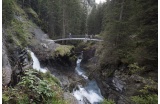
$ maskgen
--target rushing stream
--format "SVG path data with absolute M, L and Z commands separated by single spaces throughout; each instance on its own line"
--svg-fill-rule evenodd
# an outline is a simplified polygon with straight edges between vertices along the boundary
M 89 80 L 87 76 L 86 77 L 85 73 L 80 66 L 81 60 L 83 59 L 78 59 L 77 61 L 77 65 L 75 69 L 78 74 L 79 75 L 80 75 L 86 80 L 87 84 L 87 85 L 83 87 L 82 85 L 77 85 L 78 87 L 78 89 L 73 89 L 73 94 L 77 100 L 78 100 L 79 104 L 83 104 L 87 103 L 87 101 L 91 103 L 92 104 L 96 104 L 101 102 L 102 100 L 103 102 L 103 96 L 101 94 L 99 87 L 98 88 L 97 84 L 95 80 Z
M 82 60 L 83 59 L 78 59 L 77 61 L 77 65 L 75 69 L 78 74 L 79 75 L 80 75 L 87 80 L 88 78 L 85 74 L 85 72 L 80 68 L 80 64 Z
M 86 86 L 78 85 L 77 84 L 78 89 L 73 89 L 73 92 L 72 92 L 74 96 L 78 101 L 79 104 L 88 104 L 88 102 L 92 104 L 96 104 L 101 102 L 102 100 L 103 102 L 103 96 L 101 94 L 99 87 L 98 88 L 97 84 L 95 80 L 89 80 L 87 76 L 84 74 L 86 74 L 82 68 L 81 69 L 80 64 L 82 60 L 83 59 L 78 59 L 77 61 L 77 65 L 75 69 L 75 70 L 77 73 L 77 74 L 81 76 L 86 80 L 87 84 Z M 45 69 L 40 67 L 40 63 L 38 59 L 33 52 L 28 50 L 28 53 L 29 51 L 33 60 L 33 68 L 44 73 L 48 70 Z

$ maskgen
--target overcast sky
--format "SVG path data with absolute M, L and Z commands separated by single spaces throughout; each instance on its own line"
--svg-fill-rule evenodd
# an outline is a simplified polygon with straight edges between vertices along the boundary
M 98 5 L 100 2 L 102 3 L 106 1 L 107 0 L 95 0 Z

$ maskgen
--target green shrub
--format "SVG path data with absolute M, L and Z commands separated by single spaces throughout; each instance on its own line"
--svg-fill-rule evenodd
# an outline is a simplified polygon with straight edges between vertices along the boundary
M 66 104 L 68 103 L 64 100 L 63 99 L 62 95 L 63 93 L 58 83 L 60 82 L 55 78 L 54 78 L 48 71 L 46 75 L 46 73 L 42 73 L 32 69 L 26 69 L 24 73 L 24 76 L 22 77 L 20 82 L 13 88 L 9 88 L 5 90 L 3 90 L 3 94 L 2 99 L 4 104 L 30 104 L 28 103 L 35 104 Z
M 158 104 L 158 94 L 157 96 L 158 89 L 157 84 L 158 86 L 157 82 L 156 82 L 151 79 L 145 79 L 148 80 L 146 85 L 141 89 L 139 91 L 139 95 L 133 96 L 132 95 L 131 99 L 135 104 Z
M 115 102 L 113 100 L 109 99 L 104 99 L 102 103 L 103 104 L 115 104 Z
M 74 46 L 64 45 L 59 45 L 61 46 L 57 47 L 53 53 L 53 56 L 58 56 L 58 55 L 62 56 L 69 55 L 71 54 L 71 50 L 75 47 Z
M 2 96 L 2 100 L 3 104 L 29 104 L 29 99 L 27 95 L 27 93 L 26 95 L 23 91 L 16 89 L 18 88 L 13 88 L 9 87 L 11 88 L 7 88 L 7 90 L 4 90 Z
M 8 98 L 10 97 L 5 94 L 2 94 L 2 99 L 3 103 L 8 102 L 10 98 Z
M 156 85 L 146 85 L 140 90 L 139 91 L 140 93 L 145 94 L 150 94 L 158 91 L 158 90 Z
M 152 94 L 152 95 L 138 96 L 132 96 L 131 99 L 135 104 L 158 104 L 158 96 L 156 94 Z
M 53 97 L 54 95 L 54 93 L 50 86 L 51 86 L 48 81 L 44 80 L 41 79 L 36 76 L 35 74 L 38 74 L 38 72 L 34 72 L 33 70 L 27 70 L 27 72 L 26 72 L 24 77 L 22 77 L 22 81 L 17 85 L 19 85 L 24 89 L 30 92 L 30 91 L 33 92 L 34 92 L 36 100 L 40 101 L 39 97 L 40 98 L 44 99 L 43 100 L 43 102 L 44 102 Z
M 58 79 L 52 75 L 48 70 L 46 73 L 41 73 L 41 74 L 46 81 L 47 79 L 47 81 L 55 83 L 60 86 L 61 85 L 59 79 Z
M 145 68 L 143 67 L 138 66 L 138 64 L 136 63 L 132 63 L 134 64 L 131 64 L 127 67 L 129 67 L 129 73 L 132 74 L 139 73 L 143 71 L 144 71 Z

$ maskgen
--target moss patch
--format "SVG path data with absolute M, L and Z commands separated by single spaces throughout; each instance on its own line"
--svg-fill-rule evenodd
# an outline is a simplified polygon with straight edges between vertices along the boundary
M 39 18 L 38 14 L 31 8 L 26 8 L 25 10 L 28 15 L 29 19 L 34 20 L 32 21 L 39 25 L 41 24 L 41 20 Z
M 108 99 L 104 99 L 102 103 L 103 104 L 114 104 L 116 103 L 112 100 Z
M 17 3 L 14 2 L 13 4 L 14 6 L 13 5 L 14 9 L 14 14 L 15 18 L 11 21 L 10 27 L 9 25 L 8 28 L 6 30 L 8 43 L 10 43 L 16 46 L 24 47 L 28 45 L 30 42 L 31 44 L 30 39 L 32 38 L 32 34 L 30 33 L 29 28 L 33 27 L 31 28 L 35 27 L 35 23 L 34 25 L 31 21 L 28 20 L 27 15 L 24 11 L 24 10 L 19 7 Z
M 19 5 L 15 2 L 13 2 L 14 6 L 14 14 L 18 16 L 22 16 L 26 18 L 27 16 L 24 11 L 25 10 L 21 9 Z
M 32 15 L 32 17 L 37 18 L 38 20 L 38 16 L 36 12 L 31 8 L 26 8 L 26 12 Z
M 70 55 L 72 50 L 73 50 L 74 46 L 64 45 L 60 45 L 60 46 L 56 48 L 52 55 L 55 56 L 59 56 L 57 55 L 63 56 L 68 55 L 69 56 Z

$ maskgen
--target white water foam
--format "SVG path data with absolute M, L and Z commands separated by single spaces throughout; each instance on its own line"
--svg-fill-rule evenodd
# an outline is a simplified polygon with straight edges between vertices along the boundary
M 75 69 L 78 74 L 79 75 L 83 77 L 88 81 L 88 85 L 85 87 L 80 86 L 82 85 L 77 85 L 78 87 L 79 88 L 75 90 L 74 89 L 73 94 L 75 97 L 79 102 L 79 104 L 85 104 L 86 102 L 85 98 L 86 99 L 92 104 L 96 103 L 101 102 L 103 101 L 103 97 L 100 92 L 100 90 L 97 85 L 96 81 L 90 81 L 87 76 L 86 76 L 84 71 L 81 69 L 80 64 L 82 60 L 83 59 L 78 59 L 77 61 L 77 65 Z
M 80 63 L 82 60 L 83 59 L 78 59 L 77 62 L 77 64 L 81 64 Z
M 101 96 L 97 93 L 95 93 L 97 92 L 91 89 L 87 91 L 86 89 L 80 86 L 78 86 L 79 88 L 79 90 L 75 90 L 73 93 L 73 94 L 75 97 L 79 102 L 79 103 L 84 104 L 84 98 L 86 98 L 91 104 L 95 104 L 94 103 L 103 101 L 103 97 Z
M 83 59 L 78 59 L 77 61 L 77 65 L 75 69 L 78 74 L 79 75 L 86 79 L 88 79 L 88 77 L 86 76 L 84 71 L 82 69 L 81 71 L 80 64 L 82 60 Z
M 28 50 L 28 53 L 29 51 L 33 60 L 33 69 L 35 69 L 39 71 L 44 73 L 48 71 L 47 70 L 43 68 L 40 67 L 40 63 L 38 59 L 32 51 Z

